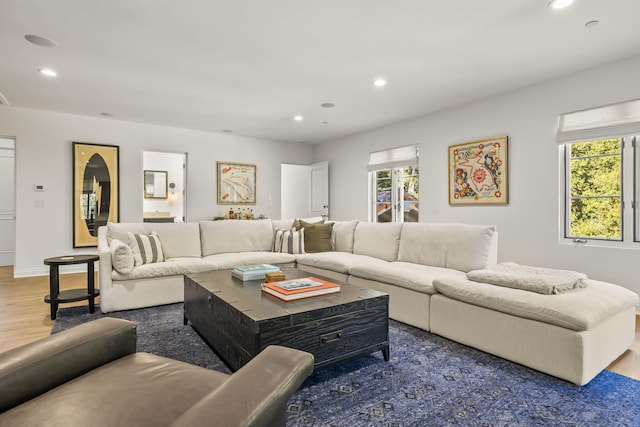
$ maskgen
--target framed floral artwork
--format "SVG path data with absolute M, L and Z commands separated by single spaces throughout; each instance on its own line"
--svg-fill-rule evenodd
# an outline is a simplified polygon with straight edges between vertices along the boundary
M 255 164 L 237 163 L 217 161 L 217 200 L 218 204 L 243 204 L 256 205 L 256 192 L 257 168 Z
M 73 142 L 73 248 L 97 246 L 97 240 L 98 228 L 105 225 L 109 222 L 119 222 L 119 146 Z
M 494 138 L 481 140 L 449 146 L 449 169 L 449 205 L 504 204 L 508 204 L 508 136 L 501 136 Z

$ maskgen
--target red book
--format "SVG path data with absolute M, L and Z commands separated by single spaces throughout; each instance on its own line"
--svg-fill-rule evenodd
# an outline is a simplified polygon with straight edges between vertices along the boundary
M 340 285 L 313 277 L 296 279 L 267 283 L 262 283 L 262 291 L 285 301 L 289 301 L 316 296 L 340 292 Z

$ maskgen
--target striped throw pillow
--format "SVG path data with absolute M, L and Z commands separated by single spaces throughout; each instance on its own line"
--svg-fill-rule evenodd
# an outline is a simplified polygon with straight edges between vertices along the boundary
M 281 229 L 276 229 L 274 241 L 274 252 L 279 252 L 293 254 L 301 254 L 305 253 L 304 246 L 304 229 L 296 230 L 293 228 L 289 230 Z
M 136 266 L 164 261 L 164 256 L 159 238 L 155 233 L 148 235 L 143 235 L 131 233 L 128 233 L 129 237 L 129 245 L 131 246 Z

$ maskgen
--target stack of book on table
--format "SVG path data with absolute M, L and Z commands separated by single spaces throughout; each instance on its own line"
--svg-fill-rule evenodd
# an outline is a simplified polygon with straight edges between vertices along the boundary
M 233 276 L 240 279 L 244 281 L 251 280 L 257 280 L 265 278 L 266 273 L 275 272 L 279 272 L 281 271 L 279 267 L 275 265 L 269 264 L 258 264 L 256 265 L 252 265 L 236 266 L 232 271 Z
M 340 285 L 312 277 L 296 279 L 274 282 L 262 283 L 262 291 L 285 301 L 290 301 L 335 293 L 340 292 Z

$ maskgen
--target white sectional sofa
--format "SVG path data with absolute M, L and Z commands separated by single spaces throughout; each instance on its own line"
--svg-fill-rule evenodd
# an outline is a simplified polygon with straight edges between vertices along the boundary
M 101 310 L 107 312 L 183 301 L 183 274 L 256 263 L 295 263 L 308 272 L 387 292 L 390 296 L 389 314 L 392 318 L 581 385 L 585 384 L 632 345 L 635 335 L 635 307 L 639 296 L 617 285 L 587 280 L 587 288 L 561 295 L 541 295 L 533 292 L 468 281 L 466 272 L 492 267 L 497 261 L 497 231 L 495 227 L 463 224 L 431 224 L 427 223 L 377 224 L 354 221 L 334 222 L 331 231 L 331 251 L 299 254 L 278 253 L 272 250 L 274 229 L 291 229 L 294 220 L 260 220 L 254 221 L 225 220 L 178 224 L 156 223 L 111 223 L 99 229 L 100 274 Z M 129 266 L 121 261 L 128 253 L 121 242 L 128 242 L 129 234 L 157 234 L 167 261 L 137 266 L 119 273 L 113 266 Z

